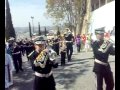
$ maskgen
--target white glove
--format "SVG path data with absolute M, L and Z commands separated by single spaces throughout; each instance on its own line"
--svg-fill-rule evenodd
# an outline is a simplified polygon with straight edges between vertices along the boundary
M 39 66 L 40 66 L 40 62 L 37 62 L 35 59 L 34 64 L 36 67 Z

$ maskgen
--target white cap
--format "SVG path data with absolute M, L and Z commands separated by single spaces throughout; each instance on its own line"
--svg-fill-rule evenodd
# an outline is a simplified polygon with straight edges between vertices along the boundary
M 14 37 L 10 37 L 9 41 L 10 40 L 15 40 L 15 38 Z
M 45 44 L 45 42 L 43 41 L 35 41 L 35 44 L 39 45 L 40 44 Z

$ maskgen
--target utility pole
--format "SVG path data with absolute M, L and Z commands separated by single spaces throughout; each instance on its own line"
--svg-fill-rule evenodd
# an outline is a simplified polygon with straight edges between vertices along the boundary
M 34 25 L 33 21 L 34 17 L 32 16 L 31 16 L 33 28 L 33 34 L 34 32 Z
M 41 35 L 40 24 L 40 22 L 38 22 L 38 34 Z
M 30 21 L 29 24 L 29 33 L 31 40 L 32 38 L 31 26 Z

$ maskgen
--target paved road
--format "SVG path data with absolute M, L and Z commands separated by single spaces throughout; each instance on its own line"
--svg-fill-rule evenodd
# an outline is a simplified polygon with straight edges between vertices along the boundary
M 56 86 L 57 90 L 96 90 L 95 82 L 96 82 L 94 73 L 92 72 L 93 64 L 92 52 L 90 52 L 86 53 L 82 52 L 83 53 L 75 54 L 75 52 L 72 58 L 72 61 L 70 62 L 65 62 L 67 63 L 66 66 L 62 67 L 60 66 L 56 69 L 53 70 L 54 75 L 56 83 Z M 27 62 L 25 57 L 23 57 L 24 59 L 23 64 L 25 71 L 23 72 L 18 73 L 20 74 L 14 74 L 14 84 L 15 85 L 11 86 L 10 90 L 32 90 L 33 84 L 34 75 L 32 69 L 31 71 L 31 67 L 28 61 Z M 110 56 L 109 59 L 111 60 L 109 60 L 113 73 L 114 78 L 115 76 L 115 58 L 114 56 Z

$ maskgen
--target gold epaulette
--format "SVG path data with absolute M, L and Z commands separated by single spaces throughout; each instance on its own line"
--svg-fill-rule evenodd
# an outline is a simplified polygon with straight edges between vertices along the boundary
M 27 56 L 30 57 L 33 53 L 34 51 L 33 51 Z

